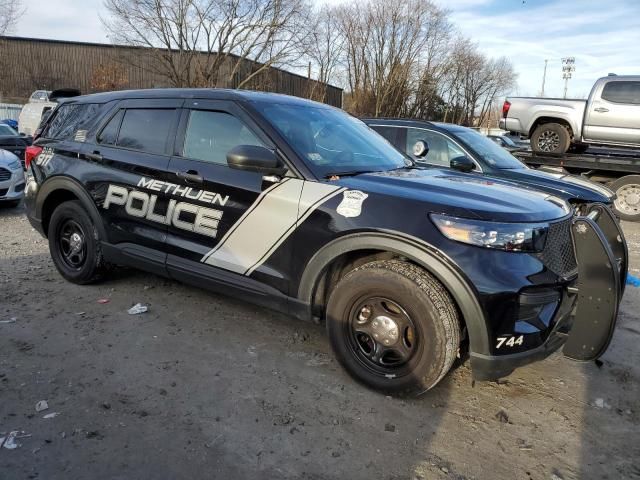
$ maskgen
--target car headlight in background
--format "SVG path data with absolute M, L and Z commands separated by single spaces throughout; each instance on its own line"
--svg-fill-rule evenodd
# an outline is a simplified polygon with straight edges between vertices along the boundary
M 549 223 L 497 223 L 452 217 L 438 214 L 431 214 L 430 217 L 440 232 L 449 239 L 468 244 L 483 247 L 516 252 L 541 252 L 544 248 L 549 227 Z
M 22 165 L 19 159 L 8 164 L 9 169 L 12 170 L 22 169 Z

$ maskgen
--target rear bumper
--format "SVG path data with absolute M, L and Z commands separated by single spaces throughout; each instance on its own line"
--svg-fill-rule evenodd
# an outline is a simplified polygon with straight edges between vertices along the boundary
M 487 355 L 471 352 L 470 358 L 474 380 L 494 380 L 510 374 L 517 368 L 544 359 L 564 346 L 564 355 L 574 360 L 587 361 L 600 357 L 608 348 L 616 323 L 619 304 L 623 295 L 628 265 L 628 253 L 626 243 L 619 224 L 609 209 L 601 204 L 595 204 L 590 207 L 589 215 L 573 218 L 573 234 L 578 267 L 578 277 L 563 289 L 562 298 L 555 316 L 554 325 L 545 342 L 536 348 L 512 354 L 502 355 Z
M 519 119 L 507 117 L 508 118 L 500 118 L 499 123 L 499 128 L 503 130 L 515 132 L 525 135 L 529 134 L 523 129 Z

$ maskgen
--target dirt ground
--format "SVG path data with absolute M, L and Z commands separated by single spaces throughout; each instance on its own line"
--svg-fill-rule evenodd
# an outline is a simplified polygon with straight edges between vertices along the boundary
M 468 364 L 459 366 L 434 390 L 415 400 L 391 399 L 354 383 L 333 359 L 323 328 L 148 274 L 122 269 L 101 285 L 79 287 L 61 280 L 50 259 L 47 244 L 29 225 L 20 209 L 0 208 L 0 322 L 0 351 L 0 436 L 16 430 L 25 433 L 15 449 L 0 448 L 0 479 L 175 479 L 179 478 L 290 479 L 607 479 L 640 478 L 640 289 L 627 288 L 615 338 L 601 365 L 573 363 L 557 354 L 545 361 L 520 369 L 502 382 L 472 384 Z M 640 277 L 640 224 L 623 225 L 632 251 L 631 272 Z M 149 305 L 149 312 L 134 317 L 125 311 L 138 301 Z M 37 413 L 34 406 L 41 400 L 48 401 L 48 409 Z

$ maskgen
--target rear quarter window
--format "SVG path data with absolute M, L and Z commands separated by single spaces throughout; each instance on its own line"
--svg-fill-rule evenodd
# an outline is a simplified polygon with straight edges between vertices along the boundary
M 79 138 L 84 138 L 88 127 L 96 120 L 103 106 L 102 104 L 62 104 L 53 114 L 42 136 L 45 138 L 59 140 L 74 140 L 80 130 Z M 84 135 L 81 134 L 84 130 Z

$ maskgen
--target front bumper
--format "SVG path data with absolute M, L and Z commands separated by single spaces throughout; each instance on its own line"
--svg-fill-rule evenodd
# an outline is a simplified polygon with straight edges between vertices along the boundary
M 0 202 L 11 201 L 16 201 L 22 199 L 24 195 L 25 183 L 25 178 L 23 170 L 12 170 L 9 179 L 0 181 Z M 3 167 L 5 171 L 8 169 Z
M 564 287 L 555 315 L 553 327 L 544 343 L 535 348 L 508 355 L 486 355 L 474 352 L 469 353 L 474 380 L 494 380 L 508 375 L 519 367 L 545 358 L 563 346 L 565 356 L 578 361 L 587 361 L 596 359 L 602 355 L 608 347 L 615 327 L 619 304 L 623 295 L 628 265 L 628 250 L 620 225 L 608 208 L 601 204 L 592 204 L 587 215 L 574 217 L 572 225 L 574 244 L 578 266 L 578 276 Z

